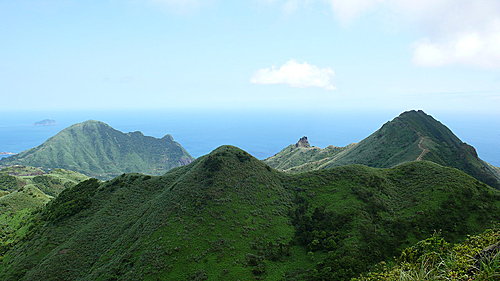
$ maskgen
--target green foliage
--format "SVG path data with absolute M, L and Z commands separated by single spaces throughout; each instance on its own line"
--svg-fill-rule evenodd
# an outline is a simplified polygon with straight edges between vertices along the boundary
M 37 216 L 37 222 L 26 238 L 8 251 L 0 265 L 0 280 L 261 280 L 347 280 L 394 256 L 398 256 L 403 249 L 440 230 L 443 237 L 453 243 L 465 238 L 467 233 L 478 233 L 499 219 L 499 192 L 456 169 L 448 168 L 426 161 L 408 163 L 391 169 L 377 169 L 359 165 L 348 166 L 294 175 L 281 173 L 270 168 L 247 153 L 234 147 L 224 146 L 186 166 L 176 168 L 162 176 L 148 176 L 137 174 L 125 174 L 107 182 L 90 180 L 64 191 Z M 436 242 L 420 243 L 418 256 L 440 244 Z
M 415 245 L 404 250 L 395 264 L 380 263 L 377 270 L 367 273 L 358 278 L 353 279 L 353 281 L 372 281 L 421 280 L 478 280 L 485 281 L 498 280 L 500 276 L 500 229 L 496 228 L 487 230 L 479 235 L 470 236 L 464 241 L 453 245 L 448 243 L 439 234 L 435 234 L 431 237 L 419 242 Z
M 418 263 L 422 264 L 430 260 L 433 264 L 438 262 L 438 257 L 444 253 L 445 251 L 449 250 L 450 245 L 446 242 L 444 238 L 437 233 L 435 233 L 432 237 L 418 242 L 415 246 L 410 247 L 403 250 L 399 258 L 399 262 L 412 263 Z
M 4 181 L 0 182 L 0 190 L 9 190 L 0 195 L 0 259 L 3 259 L 3 254 L 15 244 L 27 235 L 29 228 L 33 226 L 32 213 L 43 207 L 48 202 L 66 188 L 74 186 L 79 182 L 88 178 L 85 176 L 74 172 L 57 169 L 49 172 L 45 172 L 40 169 L 24 166 L 12 166 L 0 170 L 0 179 L 9 179 L 9 181 Z
M 449 240 L 456 241 L 467 234 L 477 232 L 499 219 L 499 193 L 457 170 L 422 161 L 405 164 L 392 169 L 384 170 L 371 169 L 361 166 L 352 166 L 295 175 L 290 183 L 298 192 L 291 214 L 296 230 L 296 240 L 309 251 L 323 255 L 315 269 L 308 278 L 312 280 L 345 280 L 368 269 L 375 263 L 397 255 L 403 246 L 412 244 L 440 229 Z
M 5 191 L 11 191 L 17 189 L 19 185 L 17 178 L 13 176 L 6 174 L 0 174 L 0 190 Z
M 173 168 L 190 163 L 193 159 L 169 134 L 161 139 L 145 136 L 141 132 L 123 133 L 112 128 L 104 123 L 96 121 L 88 121 L 77 124 L 65 129 L 39 146 L 23 152 L 11 157 L 0 160 L 0 165 L 11 165 L 16 164 L 48 168 L 61 168 L 79 172 L 100 179 L 110 179 L 123 173 L 139 172 L 156 175 L 160 175 Z
M 58 222 L 67 217 L 74 215 L 90 206 L 93 200 L 91 200 L 100 184 L 99 180 L 95 179 L 90 179 L 76 185 L 75 187 L 64 190 L 57 198 L 48 204 L 46 209 L 41 216 L 45 220 L 53 222 Z

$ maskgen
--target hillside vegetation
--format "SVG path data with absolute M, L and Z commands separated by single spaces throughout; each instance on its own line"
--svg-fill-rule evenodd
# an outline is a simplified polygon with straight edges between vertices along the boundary
M 347 280 L 369 269 L 375 264 L 399 254 L 402 249 L 430 236 L 437 230 L 451 242 L 461 241 L 468 234 L 479 233 L 500 219 L 500 192 L 458 170 L 426 161 L 411 162 L 389 169 L 378 169 L 354 165 L 293 175 L 276 171 L 237 147 L 224 146 L 186 166 L 174 169 L 162 176 L 126 174 L 104 183 L 91 179 L 65 190 L 34 218 L 28 237 L 8 251 L 0 265 L 0 280 L 255 280 Z
M 160 139 L 143 135 L 141 132 L 123 133 L 102 122 L 94 121 L 86 121 L 65 129 L 39 146 L 8 158 L 0 159 L 0 165 L 23 165 L 47 168 L 61 168 L 76 171 L 95 178 L 104 179 L 110 179 L 123 173 L 135 172 L 156 175 L 160 175 L 173 168 L 190 163 L 193 159 L 169 134 Z
M 377 266 L 378 270 L 363 275 L 353 281 L 395 281 L 406 280 L 411 281 L 444 280 L 470 280 L 487 281 L 500 280 L 500 229 L 498 227 L 488 230 L 478 235 L 470 236 L 462 243 L 453 244 L 449 243 L 438 233 L 429 238 L 419 242 L 415 245 L 403 250 L 396 263 L 388 263 L 382 262 Z
M 388 168 L 407 162 L 427 160 L 445 166 L 457 168 L 495 188 L 500 189 L 500 174 L 497 168 L 481 160 L 473 147 L 463 142 L 444 125 L 422 111 L 408 111 L 383 125 L 380 129 L 360 142 L 346 147 L 331 149 L 327 148 L 323 149 L 297 146 L 289 146 L 277 154 L 265 160 L 266 163 L 275 168 L 294 173 L 322 169 L 351 164 L 363 164 L 371 167 Z
M 65 189 L 73 186 L 89 178 L 76 172 L 57 169 L 47 172 L 37 168 L 22 166 L 13 166 L 0 170 L 0 258 L 7 249 L 24 235 L 32 212 L 42 207 Z

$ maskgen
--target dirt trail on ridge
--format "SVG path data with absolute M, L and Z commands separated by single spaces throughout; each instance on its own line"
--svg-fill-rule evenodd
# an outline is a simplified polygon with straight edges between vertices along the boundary
M 422 150 L 421 154 L 417 157 L 416 161 L 422 161 L 424 156 L 429 152 L 430 152 L 430 150 L 424 147 L 423 148 L 422 142 L 423 144 L 424 137 L 420 137 L 419 144 L 418 142 L 418 147 Z

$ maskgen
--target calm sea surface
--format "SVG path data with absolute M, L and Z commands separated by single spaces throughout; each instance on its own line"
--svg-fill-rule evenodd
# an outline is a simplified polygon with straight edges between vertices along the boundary
M 140 131 L 147 135 L 158 137 L 170 134 L 195 157 L 206 154 L 221 145 L 228 144 L 238 146 L 261 160 L 278 152 L 287 145 L 294 143 L 302 136 L 308 136 L 311 144 L 320 147 L 330 145 L 343 146 L 363 139 L 399 114 L 401 112 L 390 112 L 356 113 L 352 112 L 334 113 L 278 113 L 262 112 L 254 113 L 216 112 L 125 111 L 119 112 L 101 112 L 0 112 L 0 152 L 12 152 L 17 153 L 39 145 L 61 130 L 73 124 L 87 120 L 100 120 L 123 132 Z M 434 117 L 449 127 L 459 138 L 475 147 L 481 158 L 500 167 L 500 115 L 462 115 L 446 113 L 433 113 Z M 58 124 L 51 126 L 34 126 L 33 123 L 44 119 L 54 119 Z

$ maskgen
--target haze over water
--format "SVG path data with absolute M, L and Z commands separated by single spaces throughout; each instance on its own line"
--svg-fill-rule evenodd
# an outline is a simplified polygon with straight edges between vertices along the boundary
M 18 112 L 0 113 L 0 152 L 13 152 L 17 153 L 41 144 L 49 138 L 70 125 L 91 119 L 105 122 L 114 128 L 124 132 L 140 131 L 146 135 L 160 138 L 169 133 L 195 158 L 208 153 L 219 146 L 228 144 L 237 146 L 247 151 L 259 159 L 263 159 L 273 155 L 288 145 L 294 143 L 302 136 L 308 136 L 311 145 L 325 147 L 329 145 L 344 146 L 350 143 L 358 142 L 378 129 L 386 122 L 391 120 L 402 112 L 366 112 L 361 114 L 352 112 L 313 113 L 297 112 L 217 112 L 127 111 L 62 112 Z M 426 112 L 449 127 L 462 141 L 474 146 L 482 159 L 496 166 L 500 166 L 500 116 Z M 53 126 L 34 126 L 33 123 L 48 118 L 56 120 L 57 124 Z

